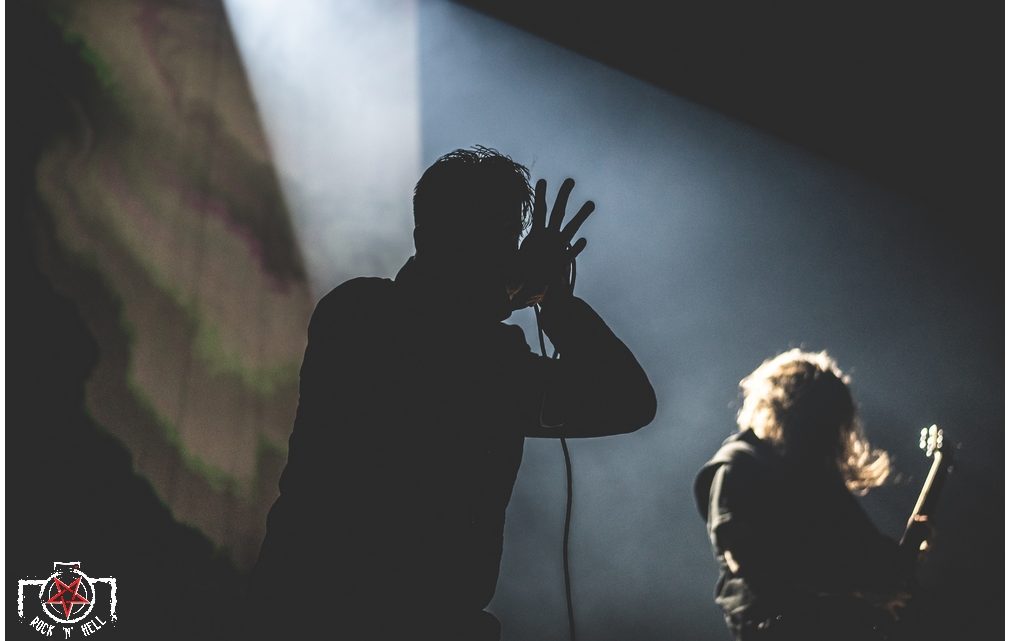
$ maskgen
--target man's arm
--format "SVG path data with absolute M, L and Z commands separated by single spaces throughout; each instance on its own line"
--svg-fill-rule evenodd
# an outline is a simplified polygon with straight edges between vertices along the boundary
M 523 393 L 525 434 L 534 437 L 595 437 L 632 432 L 651 423 L 656 413 L 656 396 L 647 376 L 631 352 L 586 302 L 572 296 L 545 306 L 540 318 L 545 331 L 562 356 L 554 360 L 530 354 L 522 375 L 529 384 Z
M 639 429 L 652 421 L 656 412 L 655 393 L 639 363 L 588 304 L 574 296 L 569 278 L 572 263 L 587 244 L 584 237 L 572 242 L 580 227 L 595 209 L 593 201 L 586 201 L 569 222 L 562 227 L 568 200 L 575 182 L 569 177 L 562 184 L 548 220 L 546 212 L 546 182 L 540 179 L 536 185 L 530 232 L 523 241 L 518 254 L 517 288 L 510 292 L 516 308 L 540 304 L 543 329 L 562 355 L 560 361 L 530 355 L 521 368 L 519 402 L 523 404 L 523 420 L 526 436 L 553 437 L 589 437 L 626 433 Z
M 721 465 L 715 473 L 710 488 L 710 499 L 707 520 L 709 535 L 715 549 L 720 551 L 731 573 L 746 576 L 749 584 L 759 591 L 783 593 L 795 588 L 782 581 L 782 560 L 777 558 L 781 543 L 774 532 L 781 524 L 768 522 L 768 514 L 763 519 L 760 511 L 766 497 L 761 496 L 770 491 L 763 477 L 758 471 L 754 461 L 739 457 L 734 462 Z

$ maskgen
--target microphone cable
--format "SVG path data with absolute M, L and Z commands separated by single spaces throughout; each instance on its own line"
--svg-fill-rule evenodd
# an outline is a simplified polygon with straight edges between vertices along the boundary
M 569 546 L 571 519 L 573 500 L 573 478 L 571 458 L 566 439 L 562 435 L 559 439 L 564 457 L 567 486 L 566 508 L 564 524 L 562 553 L 565 593 L 570 641 L 577 641 L 571 586 L 571 582 L 569 558 Z M 539 303 L 533 307 L 535 315 L 540 348 L 542 356 L 547 356 L 543 329 L 541 323 Z M 569 293 L 573 293 L 576 279 L 576 262 L 574 258 L 570 263 L 571 269 L 569 284 Z M 557 359 L 560 355 L 555 345 L 551 359 Z M 559 427 L 563 428 L 563 424 Z

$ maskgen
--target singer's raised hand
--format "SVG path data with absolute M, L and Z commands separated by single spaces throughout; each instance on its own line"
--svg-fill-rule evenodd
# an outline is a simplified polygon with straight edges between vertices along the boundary
M 575 184 L 574 179 L 568 178 L 561 185 L 548 222 L 546 214 L 546 181 L 542 179 L 536 182 L 531 230 L 523 241 L 518 254 L 517 281 L 511 299 L 513 308 L 518 309 L 539 303 L 546 305 L 572 294 L 568 283 L 571 263 L 587 245 L 585 237 L 571 243 L 579 229 L 595 208 L 593 201 L 586 201 L 566 225 L 562 228 L 569 197 Z

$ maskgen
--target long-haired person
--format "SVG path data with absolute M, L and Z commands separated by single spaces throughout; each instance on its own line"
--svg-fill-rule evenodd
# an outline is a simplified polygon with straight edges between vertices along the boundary
M 694 484 L 697 504 L 707 526 L 720 572 L 715 596 L 736 639 L 743 641 L 804 639 L 857 641 L 882 638 L 879 623 L 905 603 L 907 562 L 895 542 L 880 534 L 854 498 L 883 483 L 891 471 L 888 454 L 869 445 L 859 421 L 847 378 L 828 354 L 791 349 L 764 362 L 739 384 L 744 398 L 737 419 L 739 431 L 729 438 L 699 473 Z

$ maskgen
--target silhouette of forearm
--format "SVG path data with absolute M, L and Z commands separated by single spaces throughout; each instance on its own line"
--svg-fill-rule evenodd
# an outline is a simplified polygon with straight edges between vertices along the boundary
M 528 436 L 551 437 L 584 437 L 603 436 L 632 432 L 650 423 L 656 414 L 656 396 L 646 374 L 632 353 L 587 303 L 576 296 L 543 309 L 541 319 L 545 332 L 561 354 L 561 359 L 554 361 L 539 360 L 544 371 L 539 415 Z

